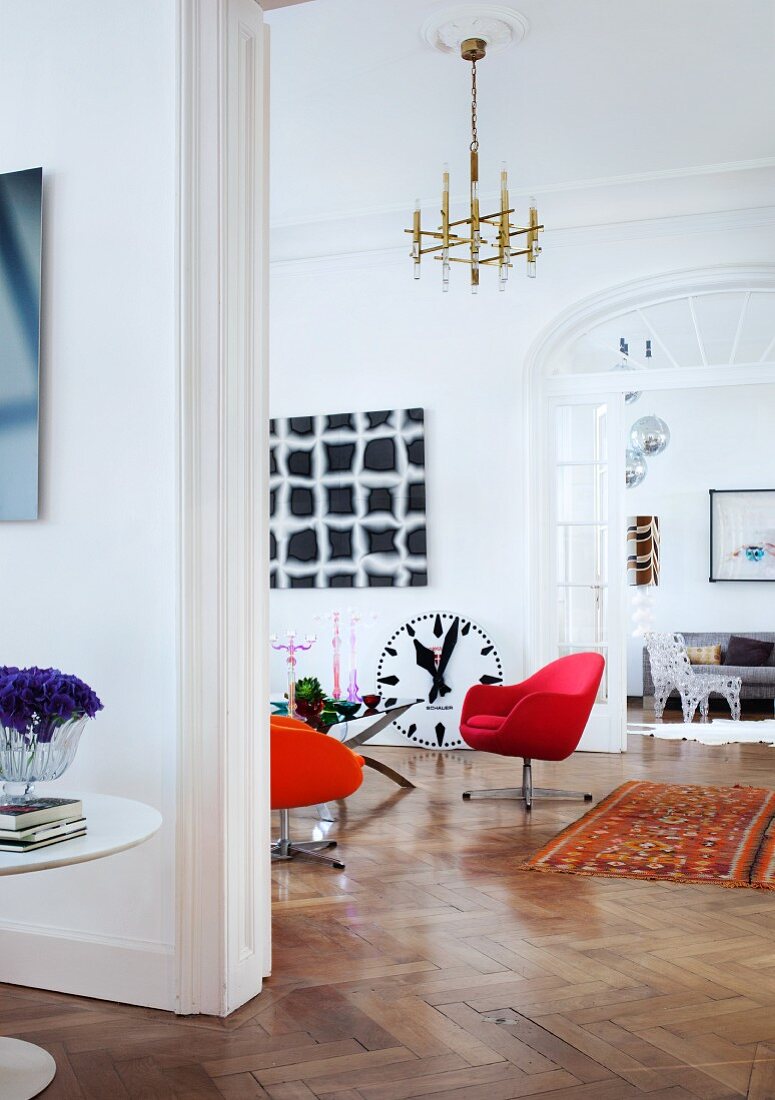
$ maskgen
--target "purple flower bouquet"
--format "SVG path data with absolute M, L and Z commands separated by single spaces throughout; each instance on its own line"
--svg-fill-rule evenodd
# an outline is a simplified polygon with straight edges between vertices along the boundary
M 80 737 L 87 721 L 102 709 L 102 703 L 92 689 L 78 678 L 55 669 L 0 667 L 0 778 L 4 783 L 5 796 L 12 801 L 24 801 L 32 797 L 34 782 L 58 779 L 74 759 Z

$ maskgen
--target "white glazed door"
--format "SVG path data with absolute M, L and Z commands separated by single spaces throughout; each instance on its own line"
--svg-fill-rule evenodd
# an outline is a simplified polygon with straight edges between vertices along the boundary
M 599 651 L 606 660 L 606 668 L 597 701 L 579 748 L 587 751 L 620 752 L 626 747 L 625 650 L 624 644 L 625 526 L 618 480 L 623 484 L 623 399 L 620 394 L 601 397 L 584 396 L 551 398 L 549 411 L 548 520 L 544 547 L 546 555 L 542 649 L 549 659 L 585 651 Z

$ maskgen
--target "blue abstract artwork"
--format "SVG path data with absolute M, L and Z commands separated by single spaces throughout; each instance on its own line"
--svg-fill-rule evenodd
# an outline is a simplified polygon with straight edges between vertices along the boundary
M 41 212 L 42 168 L 0 174 L 0 520 L 35 520 L 38 515 L 38 451 L 41 272 Z

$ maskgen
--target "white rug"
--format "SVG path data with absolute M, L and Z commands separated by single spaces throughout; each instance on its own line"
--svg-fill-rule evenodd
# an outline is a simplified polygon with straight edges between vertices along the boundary
M 735 722 L 730 719 L 715 719 L 705 723 L 696 721 L 690 724 L 676 723 L 628 723 L 628 733 L 636 735 L 653 736 L 660 739 L 694 741 L 705 745 L 746 744 L 765 743 L 775 748 L 775 720 L 745 721 Z

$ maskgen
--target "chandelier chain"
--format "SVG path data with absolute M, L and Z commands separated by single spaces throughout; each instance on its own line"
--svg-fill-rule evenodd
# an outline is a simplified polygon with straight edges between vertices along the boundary
M 479 148 L 478 133 L 477 124 L 478 120 L 477 115 L 477 70 L 476 61 L 472 61 L 472 95 L 471 118 L 471 128 L 472 138 L 469 149 L 473 152 L 478 152 Z

